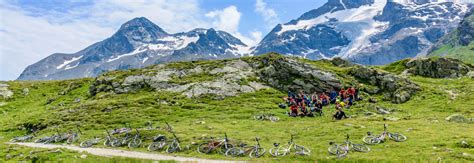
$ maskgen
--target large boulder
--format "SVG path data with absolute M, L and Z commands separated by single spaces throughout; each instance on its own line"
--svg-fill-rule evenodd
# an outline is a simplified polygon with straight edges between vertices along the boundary
M 451 115 L 445 118 L 445 120 L 450 122 L 465 123 L 470 123 L 474 122 L 473 119 L 474 118 L 467 118 L 460 114 L 455 114 Z
M 10 90 L 9 91 L 9 87 L 8 89 L 9 85 L 4 83 L 0 83 L 0 96 L 1 96 L 5 99 L 11 98 L 12 97 L 14 93 Z
M 407 72 L 411 74 L 427 77 L 438 78 L 456 78 L 460 77 L 465 76 L 470 72 L 470 67 L 462 62 L 456 59 L 446 58 L 420 58 L 418 59 L 412 60 L 406 63 L 406 67 L 408 68 Z
M 269 85 L 275 88 L 286 91 L 298 91 L 302 90 L 308 92 L 317 92 L 328 91 L 334 89 L 338 89 L 341 87 L 341 83 L 336 74 L 328 71 L 324 71 L 313 66 L 309 64 L 299 61 L 294 58 L 285 57 L 277 59 L 265 61 L 266 63 L 265 67 L 259 72 L 259 77 Z
M 366 83 L 377 86 L 379 89 L 387 94 L 393 103 L 403 103 L 409 100 L 416 92 L 420 90 L 420 87 L 416 84 L 408 79 L 397 76 L 396 75 L 363 66 L 355 66 L 350 70 L 349 74 L 353 75 L 357 79 L 361 82 Z
M 165 66 L 155 66 L 152 71 L 148 74 L 130 75 L 121 80 L 117 80 L 114 76 L 108 74 L 98 77 L 89 90 L 91 95 L 94 95 L 100 92 L 111 92 L 119 94 L 124 93 L 135 92 L 144 89 L 149 89 L 157 91 L 164 91 L 180 93 L 185 96 L 190 98 L 208 94 L 213 95 L 219 98 L 230 96 L 235 96 L 242 93 L 246 93 L 268 88 L 268 86 L 255 81 L 247 81 L 251 78 L 256 78 L 255 70 L 246 62 L 240 59 L 238 60 L 226 61 L 223 67 L 204 67 L 200 66 L 184 68 L 169 68 Z M 203 81 L 195 80 L 197 81 L 192 80 L 189 82 L 182 82 L 179 80 L 187 77 L 195 79 L 194 77 L 198 78 L 203 76 L 215 76 L 215 79 L 209 78 L 211 79 Z

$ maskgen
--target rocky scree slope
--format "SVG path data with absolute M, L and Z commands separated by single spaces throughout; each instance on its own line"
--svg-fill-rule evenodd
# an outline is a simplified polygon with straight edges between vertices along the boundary
M 316 92 L 329 91 L 333 89 L 337 90 L 345 86 L 355 85 L 362 86 L 361 90 L 371 94 L 385 93 L 395 103 L 402 103 L 408 101 L 412 95 L 421 89 L 414 83 L 407 79 L 376 69 L 358 65 L 354 66 L 338 67 L 331 62 L 326 60 L 322 61 L 311 61 L 304 59 L 290 57 L 286 57 L 276 54 L 268 54 L 260 57 L 246 57 L 237 59 L 214 61 L 181 62 L 166 64 L 162 64 L 141 69 L 136 69 L 121 71 L 115 71 L 103 74 L 95 79 L 89 90 L 90 94 L 94 96 L 103 93 L 114 93 L 118 94 L 138 91 L 142 89 L 148 89 L 156 91 L 162 91 L 177 92 L 190 98 L 202 96 L 211 96 L 217 98 L 223 98 L 227 96 L 233 96 L 271 87 L 284 91 L 297 91 Z M 327 69 L 329 64 L 330 69 Z

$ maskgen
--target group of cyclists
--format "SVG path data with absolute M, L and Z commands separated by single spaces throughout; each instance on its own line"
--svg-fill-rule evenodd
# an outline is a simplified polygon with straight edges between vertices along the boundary
M 358 91 L 354 86 L 345 88 L 341 88 L 339 92 L 334 89 L 328 92 L 320 92 L 309 94 L 307 94 L 303 91 L 299 91 L 299 93 L 295 93 L 291 91 L 288 92 L 288 97 L 283 97 L 290 109 L 288 115 L 292 117 L 296 117 L 298 116 L 305 117 L 303 116 L 313 117 L 315 113 L 321 115 L 323 114 L 323 107 L 332 104 L 335 106 L 336 112 L 333 116 L 333 119 L 340 120 L 348 117 L 343 110 L 346 108 L 349 109 L 353 105 L 356 100 L 359 100 Z

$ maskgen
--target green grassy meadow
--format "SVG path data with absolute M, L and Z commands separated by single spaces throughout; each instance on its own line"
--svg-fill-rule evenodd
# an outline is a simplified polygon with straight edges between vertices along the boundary
M 32 126 L 43 128 L 37 135 L 42 136 L 52 135 L 57 128 L 63 133 L 79 124 L 83 132 L 81 141 L 98 136 L 105 137 L 104 130 L 123 127 L 127 124 L 134 128 L 140 128 L 145 139 L 159 134 L 172 135 L 163 130 L 145 130 L 147 121 L 156 126 L 165 126 L 165 121 L 169 122 L 187 150 L 176 154 L 182 156 L 216 159 L 264 161 L 316 161 L 327 162 L 331 161 L 384 162 L 474 162 L 474 124 L 449 122 L 444 118 L 457 112 L 467 117 L 474 117 L 474 82 L 473 78 L 447 79 L 437 79 L 418 77 L 408 77 L 423 88 L 409 101 L 402 104 L 394 104 L 384 100 L 383 95 L 372 95 L 378 102 L 374 104 L 367 101 L 368 96 L 345 112 L 352 118 L 336 121 L 330 119 L 335 110 L 333 105 L 324 107 L 324 115 L 320 117 L 290 118 L 284 113 L 288 110 L 278 108 L 278 104 L 284 102 L 282 98 L 286 93 L 272 88 L 217 100 L 211 97 L 188 98 L 179 94 L 168 92 L 157 92 L 144 89 L 139 92 L 124 94 L 100 93 L 94 96 L 89 95 L 88 91 L 93 79 L 88 78 L 75 80 L 53 81 L 15 81 L 7 82 L 14 93 L 13 99 L 1 99 L 0 112 L 3 116 L 0 120 L 0 161 L 18 161 L 103 162 L 146 162 L 150 161 L 124 158 L 107 158 L 90 155 L 86 158 L 79 158 L 83 154 L 64 150 L 60 153 L 41 153 L 27 158 L 29 152 L 37 149 L 5 144 L 12 137 L 26 134 L 25 127 Z M 289 140 L 291 134 L 295 134 L 295 142 L 312 150 L 310 157 L 291 155 L 279 158 L 273 158 L 267 153 L 263 158 L 251 159 L 247 157 L 231 158 L 216 154 L 203 155 L 196 152 L 197 145 L 206 137 L 222 137 L 225 132 L 232 141 L 242 141 L 252 146 L 255 137 L 260 137 L 262 146 L 268 150 L 274 142 L 285 143 Z M 378 145 L 370 146 L 372 151 L 368 153 L 350 153 L 347 158 L 342 159 L 329 155 L 327 150 L 331 141 L 342 142 L 348 133 L 353 143 L 362 143 L 362 138 L 369 131 L 379 134 L 383 131 L 383 124 L 388 124 L 388 131 L 402 133 L 409 138 L 406 142 L 388 141 Z M 276 122 L 254 120 L 253 115 L 264 112 L 272 113 L 280 117 L 280 121 Z M 343 74 L 346 69 L 315 61 L 307 61 L 331 71 Z M 374 105 L 392 109 L 392 115 L 366 115 L 367 112 L 375 112 Z M 469 142 L 472 147 L 462 148 L 458 143 L 463 140 Z M 396 67 L 385 67 L 385 71 L 398 71 Z M 16 155 L 21 153 L 25 155 L 7 159 L 7 155 Z M 24 88 L 29 88 L 29 93 L 26 97 L 22 92 Z M 400 118 L 396 121 L 384 120 L 388 117 Z M 126 149 L 146 152 L 145 147 L 137 149 Z M 147 139 L 144 144 L 148 145 L 152 140 Z M 75 98 L 81 98 L 80 102 L 75 102 Z

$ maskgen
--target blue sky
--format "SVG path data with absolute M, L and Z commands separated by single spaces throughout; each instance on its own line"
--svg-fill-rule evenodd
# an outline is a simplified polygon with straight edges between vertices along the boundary
M 86 0 L 0 0 L 0 80 L 14 80 L 28 66 L 54 53 L 74 53 L 94 43 L 102 40 L 110 36 L 119 28 L 121 24 L 135 17 L 146 17 L 169 33 L 188 31 L 197 28 L 214 28 L 228 32 L 250 45 L 258 43 L 274 26 L 280 23 L 285 23 L 312 9 L 318 8 L 328 0 L 102 0 L 98 1 Z

